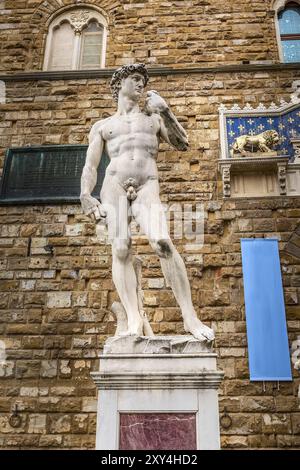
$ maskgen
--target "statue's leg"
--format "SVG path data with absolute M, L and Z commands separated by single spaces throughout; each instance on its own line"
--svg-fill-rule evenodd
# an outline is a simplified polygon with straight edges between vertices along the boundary
M 160 258 L 163 273 L 169 286 L 171 287 L 182 312 L 185 330 L 191 333 L 197 339 L 210 341 L 214 339 L 214 334 L 212 330 L 201 322 L 198 318 L 192 303 L 191 292 L 187 274 L 184 262 L 171 241 L 168 231 L 167 223 L 163 207 L 159 197 L 159 188 L 157 180 L 150 180 L 138 191 L 138 196 L 132 205 L 132 212 L 138 224 L 149 239 L 151 245 Z
M 125 191 L 120 186 L 114 177 L 107 176 L 105 179 L 101 192 L 101 201 L 107 214 L 106 220 L 109 238 L 112 245 L 112 278 L 121 301 L 126 311 L 128 323 L 128 330 L 123 334 L 133 334 L 142 335 L 143 331 L 143 322 L 139 312 L 137 292 L 137 280 L 133 265 L 130 249 L 131 241 L 129 232 L 128 215 L 128 202 Z

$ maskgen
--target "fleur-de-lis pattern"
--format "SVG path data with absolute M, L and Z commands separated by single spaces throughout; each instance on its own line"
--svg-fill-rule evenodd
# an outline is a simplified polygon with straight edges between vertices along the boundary
M 236 138 L 242 135 L 256 135 L 268 130 L 275 130 L 278 132 L 280 139 L 279 143 L 275 150 L 277 151 L 279 155 L 289 155 L 290 159 L 294 159 L 294 149 L 290 139 L 296 136 L 300 136 L 300 107 L 279 116 L 271 116 L 266 114 L 265 116 L 249 116 L 249 115 L 234 117 L 231 116 L 226 118 L 226 123 L 228 147 L 228 155 Z

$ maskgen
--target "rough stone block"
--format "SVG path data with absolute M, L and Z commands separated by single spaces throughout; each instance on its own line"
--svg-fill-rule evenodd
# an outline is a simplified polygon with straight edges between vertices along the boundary
M 31 434 L 45 434 L 46 432 L 46 415 L 38 414 L 33 414 L 29 416 L 28 433 Z
M 47 293 L 47 307 L 50 308 L 67 308 L 71 306 L 71 292 L 55 292 L 51 293 Z
M 283 434 L 287 434 L 291 433 L 292 430 L 291 425 L 291 420 L 289 415 L 285 414 L 265 414 L 262 416 L 263 420 L 263 429 L 262 427 L 263 432 L 269 434 L 278 433 Z
M 97 399 L 95 398 L 83 398 L 82 403 L 82 411 L 85 412 L 96 412 L 97 410 Z
M 50 432 L 56 434 L 64 434 L 70 432 L 71 428 L 71 417 L 70 415 L 58 416 L 50 415 Z
M 66 225 L 65 228 L 65 232 L 66 236 L 77 236 L 82 235 L 83 231 L 83 224 L 77 223 L 79 224 L 70 225 Z
M 56 377 L 57 373 L 57 361 L 55 360 L 44 360 L 42 361 L 41 362 L 41 377 L 45 377 L 50 378 Z
M 37 397 L 38 397 L 39 393 L 39 391 L 38 387 L 21 387 L 20 390 L 20 396 Z
M 89 422 L 89 418 L 88 414 L 75 414 L 72 419 L 72 432 L 77 433 L 87 433 L 88 429 Z
M 63 441 L 63 437 L 59 435 L 53 436 L 45 435 L 47 436 L 41 436 L 41 437 L 39 441 L 39 447 L 43 448 L 56 447 L 61 447 L 62 441 Z

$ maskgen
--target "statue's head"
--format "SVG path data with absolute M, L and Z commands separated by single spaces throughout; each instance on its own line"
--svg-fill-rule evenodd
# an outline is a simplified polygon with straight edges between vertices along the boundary
M 115 71 L 112 77 L 110 84 L 111 89 L 113 97 L 117 102 L 118 100 L 121 89 L 124 94 L 136 94 L 137 98 L 142 93 L 144 88 L 148 83 L 149 77 L 145 64 L 133 64 L 123 66 Z

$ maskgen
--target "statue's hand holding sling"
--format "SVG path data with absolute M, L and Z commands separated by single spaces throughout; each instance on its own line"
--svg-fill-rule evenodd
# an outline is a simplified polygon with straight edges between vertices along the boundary
M 96 221 L 97 222 L 106 218 L 106 213 L 102 205 L 97 199 L 90 195 L 82 195 L 80 198 L 82 207 L 84 214 L 88 215 L 95 219 Z

